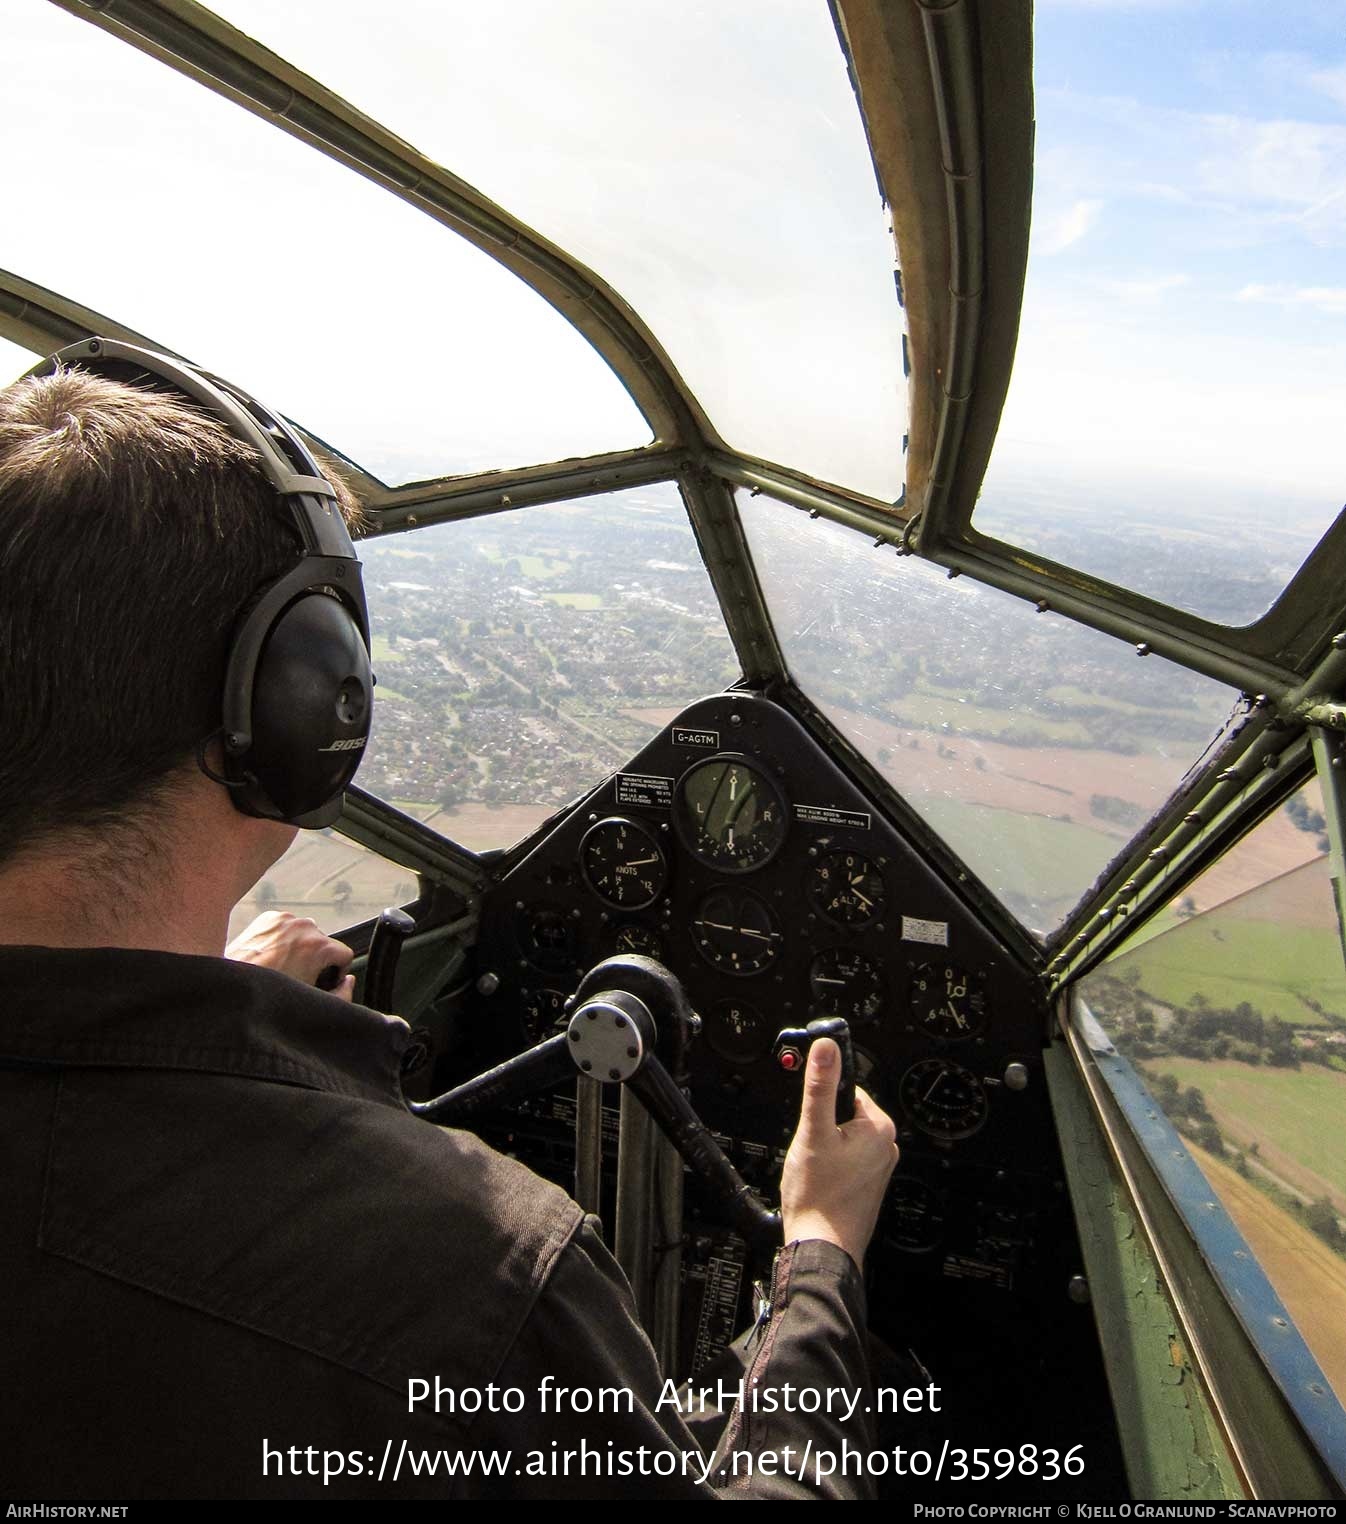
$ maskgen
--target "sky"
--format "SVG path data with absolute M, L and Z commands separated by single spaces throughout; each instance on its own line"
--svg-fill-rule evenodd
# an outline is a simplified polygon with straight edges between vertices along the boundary
M 219 11 L 593 266 L 646 319 L 730 443 L 889 499 L 900 494 L 906 406 L 891 237 L 831 17 L 820 0 L 684 0 L 675 26 L 648 0 L 517 0 L 485 6 L 404 0 L 375 9 L 364 0 L 218 0 Z M 605 365 L 548 306 L 488 258 L 377 188 L 42 0 L 8 0 L 0 23 L 7 201 L 28 210 L 7 232 L 4 266 L 110 313 L 252 387 L 361 462 L 392 477 L 526 462 L 641 444 L 650 434 Z M 73 228 L 70 177 L 51 173 L 50 164 L 78 165 L 79 219 Z M 43 154 L 32 153 L 32 122 L 43 121 Z
M 822 0 L 684 0 L 674 28 L 655 0 L 517 0 L 491 5 L 404 0 L 374 10 L 363 0 L 218 0 L 218 10 L 588 262 L 647 320 L 728 441 L 886 499 L 900 492 L 905 403 L 890 239 L 840 51 Z M 1228 512 L 1230 489 L 1303 496 L 1327 521 L 1341 504 L 1346 427 L 1346 4 L 1322 0 L 1037 0 L 1035 28 L 1038 141 L 1030 271 L 1015 375 L 989 481 L 1063 474 L 1088 483 L 1179 482 L 1191 507 Z M 650 433 L 606 365 L 548 306 L 491 261 L 395 199 L 43 0 L 7 0 L 0 70 L 10 107 L 0 132 L 10 217 L 0 264 L 112 314 L 255 390 L 391 481 L 641 444 Z
M 1022 466 L 1052 456 L 1099 476 L 1172 474 L 1201 491 L 1242 484 L 1310 494 L 1333 514 L 1346 490 L 1346 7 L 1337 0 L 1037 0 L 1035 24 L 1037 144 L 1030 271 L 1014 380 L 997 450 L 999 461 Z

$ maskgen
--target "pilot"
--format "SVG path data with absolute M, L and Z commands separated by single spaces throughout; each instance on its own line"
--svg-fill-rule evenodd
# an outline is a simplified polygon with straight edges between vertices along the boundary
M 0 1412 L 0 1493 L 41 1498 L 400 1496 L 666 1497 L 866 1495 L 862 1260 L 897 1153 L 891 1121 L 862 1093 L 852 1123 L 835 1126 L 836 1046 L 816 1043 L 781 1187 L 785 1236 L 762 1315 L 744 1352 L 750 1376 L 712 1455 L 698 1444 L 661 1373 L 597 1225 L 560 1190 L 465 1133 L 432 1127 L 406 1111 L 399 1083 L 408 1025 L 353 1003 L 349 975 L 333 993 L 314 987 L 324 969 L 346 970 L 351 951 L 296 917 L 269 916 L 224 956 L 230 911 L 295 838 L 295 825 L 241 809 L 220 744 L 222 683 L 240 619 L 303 555 L 254 447 L 210 410 L 147 374 L 123 379 L 66 364 L 0 392 L 0 971 L 4 992 L 0 1021 L 0 1346 L 6 1353 Z M 359 511 L 337 483 L 343 514 Z

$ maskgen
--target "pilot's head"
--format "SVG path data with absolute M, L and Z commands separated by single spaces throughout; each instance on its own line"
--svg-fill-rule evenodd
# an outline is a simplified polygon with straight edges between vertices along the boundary
M 184 396 L 72 368 L 18 382 L 0 393 L 0 696 L 0 868 L 35 854 L 77 855 L 88 872 L 109 871 L 118 879 L 153 861 L 160 823 L 190 799 L 198 813 L 223 808 L 247 828 L 245 856 L 266 866 L 294 836 L 289 825 L 237 815 L 224 788 L 201 776 L 198 749 L 220 731 L 222 686 L 229 642 L 250 599 L 298 560 L 297 537 L 251 447 Z M 350 491 L 334 480 L 348 522 L 359 514 Z M 204 754 L 219 766 L 219 742 Z

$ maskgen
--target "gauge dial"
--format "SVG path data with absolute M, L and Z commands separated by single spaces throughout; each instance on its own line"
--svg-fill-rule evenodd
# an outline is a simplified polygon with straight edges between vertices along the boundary
M 710 1009 L 706 1025 L 706 1038 L 712 1050 L 731 1063 L 743 1065 L 756 1062 L 770 1051 L 775 1034 L 766 1017 L 754 1007 L 740 1001 L 723 1000 Z
M 987 1093 L 979 1080 L 967 1069 L 942 1059 L 930 1059 L 915 1064 L 905 1073 L 900 1084 L 899 1097 L 903 1110 L 916 1127 L 936 1139 L 952 1141 L 969 1137 L 983 1127 L 988 1115 Z
M 944 1207 L 938 1195 L 923 1183 L 912 1178 L 899 1176 L 893 1179 L 888 1192 L 882 1220 L 881 1233 L 885 1242 L 907 1253 L 925 1253 L 938 1246 L 944 1234 Z
M 718 756 L 696 764 L 678 781 L 673 817 L 685 845 L 700 862 L 726 873 L 746 873 L 760 868 L 773 858 L 784 841 L 788 816 L 781 794 L 762 772 L 738 758 Z
M 810 898 L 816 909 L 827 918 L 842 925 L 859 926 L 874 920 L 883 913 L 887 899 L 882 873 L 871 859 L 856 853 L 833 852 L 822 857 L 810 867 L 807 877 L 807 887 Z
M 662 959 L 662 939 L 654 929 L 639 923 L 632 923 L 616 927 L 608 942 L 611 955 L 622 954 L 636 954 L 656 959 Z
M 815 1014 L 819 1016 L 840 1016 L 857 1025 L 871 1021 L 882 1013 L 885 992 L 881 972 L 873 960 L 848 948 L 830 948 L 815 957 L 810 970 L 810 988 Z
M 712 891 L 703 899 L 691 924 L 691 932 L 695 946 L 708 963 L 723 973 L 749 975 L 761 972 L 775 960 L 780 948 L 781 933 L 769 907 L 755 895 L 730 889 Z
M 522 1013 L 526 1029 L 535 1043 L 551 1034 L 554 1028 L 564 1019 L 567 995 L 554 989 L 543 988 L 524 991 L 522 997 Z
M 637 821 L 615 816 L 599 821 L 587 831 L 580 844 L 581 869 L 588 885 L 605 903 L 626 910 L 640 910 L 653 903 L 666 889 L 668 878 L 668 867 L 664 852 L 656 836 L 648 827 Z
M 985 1023 L 987 1008 L 984 981 L 980 975 L 970 975 L 957 965 L 934 962 L 921 964 L 912 971 L 910 990 L 910 1009 L 915 1022 L 929 1035 L 951 1041 L 967 1039 L 980 1033 Z
M 575 931 L 573 921 L 560 909 L 548 907 L 535 907 L 521 912 L 518 928 L 519 943 L 524 956 L 537 967 L 554 972 L 570 969 L 575 960 Z

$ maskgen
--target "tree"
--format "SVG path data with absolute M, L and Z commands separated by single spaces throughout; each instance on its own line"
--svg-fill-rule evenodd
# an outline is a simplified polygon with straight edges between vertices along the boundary
M 338 910 L 344 911 L 348 906 L 353 895 L 353 890 L 349 882 L 343 879 L 333 885 L 332 894 L 333 903 Z
M 1329 1197 L 1325 1195 L 1310 1203 L 1305 1209 L 1305 1224 L 1312 1231 L 1334 1248 L 1340 1248 L 1346 1245 L 1346 1235 L 1343 1235 L 1335 1210 Z

